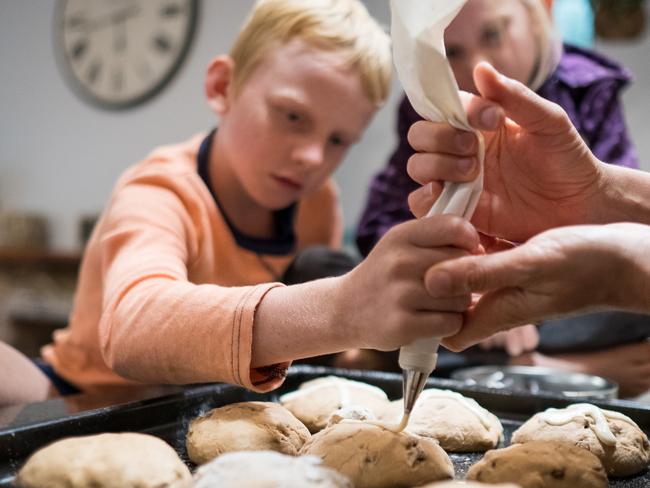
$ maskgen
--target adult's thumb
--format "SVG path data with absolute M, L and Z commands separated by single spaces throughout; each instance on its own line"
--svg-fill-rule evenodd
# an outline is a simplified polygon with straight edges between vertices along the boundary
M 476 86 L 483 97 L 497 103 L 502 107 L 509 118 L 531 133 L 550 133 L 555 134 L 571 126 L 569 118 L 560 106 L 541 97 L 522 83 L 501 74 L 487 62 L 481 62 L 475 67 L 473 75 Z

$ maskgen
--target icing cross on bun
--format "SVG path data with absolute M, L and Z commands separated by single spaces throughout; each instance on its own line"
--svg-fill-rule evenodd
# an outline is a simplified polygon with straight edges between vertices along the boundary
M 600 459 L 609 475 L 614 476 L 626 476 L 635 474 L 643 470 L 650 462 L 650 446 L 647 436 L 632 419 L 618 412 L 601 409 L 594 405 L 583 403 L 571 405 L 563 409 L 549 409 L 535 415 L 513 433 L 512 443 L 525 443 L 538 440 L 567 442 L 590 451 Z

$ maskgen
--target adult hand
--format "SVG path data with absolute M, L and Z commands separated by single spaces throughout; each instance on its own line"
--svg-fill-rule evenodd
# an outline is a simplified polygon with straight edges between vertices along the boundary
M 638 224 L 622 223 L 609 225 L 564 227 L 545 232 L 514 249 L 481 256 L 470 256 L 434 265 L 425 275 L 425 284 L 431 296 L 439 298 L 459 296 L 471 292 L 483 294 L 467 312 L 463 329 L 456 335 L 442 342 L 452 350 L 460 350 L 502 330 L 555 317 L 610 308 L 650 313 L 650 226 Z
M 432 336 L 443 337 L 456 334 L 462 325 L 463 315 L 472 302 L 471 292 L 463 292 L 454 297 L 432 298 L 425 289 L 424 278 L 427 269 L 445 260 L 467 256 L 480 251 L 479 235 L 471 224 L 462 218 L 447 215 L 409 221 L 394 227 L 381 239 L 366 259 L 349 273 L 341 277 L 337 299 L 333 306 L 338 312 L 336 319 L 345 335 L 348 348 L 378 349 L 383 351 L 392 350 L 419 338 Z
M 483 98 L 464 93 L 463 98 L 471 125 L 483 131 L 486 145 L 484 190 L 472 221 L 478 230 L 489 235 L 521 242 L 540 232 L 556 226 L 597 222 L 597 201 L 603 186 L 605 166 L 593 156 L 564 111 L 557 105 L 543 99 L 520 83 L 502 76 L 486 63 L 480 63 L 474 73 L 476 85 Z M 414 214 L 419 217 L 426 214 L 442 190 L 442 181 L 464 182 L 473 180 L 478 173 L 477 142 L 473 135 L 444 124 L 421 121 L 413 125 L 409 132 L 409 142 L 418 153 L 410 158 L 407 169 L 410 176 L 424 186 L 410 195 L 409 204 Z

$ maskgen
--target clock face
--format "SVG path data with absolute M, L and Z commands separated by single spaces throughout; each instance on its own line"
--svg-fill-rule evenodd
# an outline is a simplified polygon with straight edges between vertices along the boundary
M 56 17 L 56 39 L 65 73 L 77 91 L 86 99 L 102 107 L 116 109 L 131 107 L 148 99 L 160 91 L 176 72 L 188 51 L 196 25 L 197 9 L 197 0 L 59 0 Z

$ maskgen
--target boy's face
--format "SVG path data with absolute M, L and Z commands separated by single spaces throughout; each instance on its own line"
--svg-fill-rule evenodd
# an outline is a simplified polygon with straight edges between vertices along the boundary
M 244 192 L 258 205 L 270 209 L 284 208 L 319 187 L 338 166 L 349 147 L 359 139 L 377 109 L 363 91 L 359 74 L 354 70 L 342 67 L 340 53 L 319 50 L 299 40 L 294 40 L 271 51 L 240 86 L 237 94 L 230 89 L 227 96 L 227 106 L 221 114 L 219 129 L 222 150 Z
M 540 47 L 537 40 L 535 27 L 528 9 L 521 0 L 469 0 L 445 32 L 445 45 L 448 57 L 460 89 L 476 93 L 472 75 L 474 67 L 481 61 L 488 61 L 498 70 L 507 76 L 526 84 L 531 81 L 536 63 L 540 56 Z

